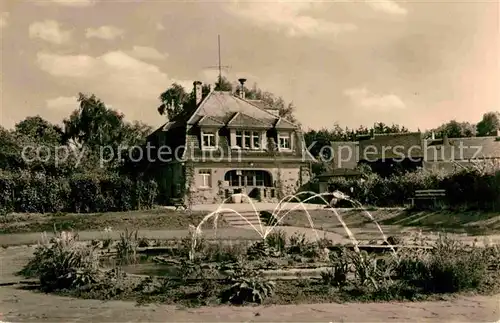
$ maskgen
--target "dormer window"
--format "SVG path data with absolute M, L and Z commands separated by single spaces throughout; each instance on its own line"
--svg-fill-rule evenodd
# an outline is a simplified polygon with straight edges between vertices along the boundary
M 243 148 L 243 131 L 236 131 L 236 141 L 235 146 L 238 147 Z
M 238 148 L 251 149 L 256 150 L 260 150 L 261 148 L 261 133 L 257 131 L 245 131 L 237 130 L 239 131 L 235 131 L 235 143 L 232 147 Z
M 280 150 L 291 150 L 291 138 L 290 133 L 279 133 L 278 136 L 278 146 Z
M 244 144 L 244 148 L 248 149 L 251 148 L 251 136 L 249 131 L 245 131 L 243 132 Z
M 257 150 L 261 148 L 261 138 L 259 132 L 253 131 L 251 137 L 252 135 L 252 149 L 253 149 Z
M 216 149 L 217 145 L 217 132 L 215 131 L 202 131 L 201 138 L 202 136 L 202 149 Z

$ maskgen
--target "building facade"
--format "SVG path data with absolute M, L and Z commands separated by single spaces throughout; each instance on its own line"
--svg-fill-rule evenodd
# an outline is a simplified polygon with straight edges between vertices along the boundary
M 425 141 L 425 153 L 423 167 L 428 170 L 439 171 L 446 173 L 450 173 L 468 167 L 477 167 L 488 170 L 496 170 L 500 169 L 500 130 L 498 136 L 482 137 L 454 138 L 448 138 L 436 139 L 432 138 Z
M 222 91 L 212 91 L 202 99 L 201 82 L 195 82 L 196 108 L 192 113 L 183 118 L 169 122 L 152 134 L 150 141 L 167 151 L 163 157 L 168 160 L 155 164 L 155 176 L 160 188 L 160 193 L 164 201 L 174 198 L 189 198 L 193 204 L 218 203 L 229 198 L 236 193 L 243 193 L 258 201 L 275 201 L 284 196 L 295 192 L 311 178 L 311 165 L 315 160 L 306 149 L 303 135 L 299 127 L 278 115 L 278 111 L 266 106 L 262 101 L 245 100 L 244 91 L 240 89 L 238 94 Z
M 352 143 L 337 142 L 331 143 L 337 158 L 333 160 L 333 169 L 353 169 L 361 163 L 367 164 L 377 173 L 388 175 L 399 170 L 409 171 L 421 168 L 431 171 L 438 171 L 449 173 L 469 167 L 488 168 L 492 170 L 500 170 L 500 129 L 497 136 L 484 137 L 446 138 L 436 139 L 434 133 L 426 140 L 420 132 L 391 134 L 375 134 Z

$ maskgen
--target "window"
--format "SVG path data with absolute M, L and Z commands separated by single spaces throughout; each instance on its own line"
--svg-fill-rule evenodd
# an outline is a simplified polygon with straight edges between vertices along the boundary
M 278 137 L 279 149 L 285 149 L 283 150 L 291 149 L 291 141 L 290 134 L 286 133 L 282 134 L 279 134 Z
M 260 171 L 258 171 L 256 172 L 255 183 L 256 181 L 255 185 L 258 186 L 263 186 L 265 185 L 264 180 L 264 173 Z
M 261 149 L 261 137 L 259 132 L 255 131 L 236 131 L 236 142 L 234 146 L 242 148 L 251 149 Z
M 251 148 L 251 137 L 250 132 L 246 131 L 243 132 L 244 140 L 244 148 Z
M 202 188 L 207 188 L 211 187 L 211 170 L 209 169 L 200 169 L 198 173 L 200 178 L 200 185 L 198 185 Z
M 251 171 L 244 171 L 243 173 L 244 183 L 242 183 L 246 186 L 254 186 L 254 182 L 255 172 Z
M 243 132 L 241 131 L 236 131 L 236 146 L 241 147 L 243 147 Z
M 215 133 L 202 133 L 202 147 L 205 148 L 214 148 L 216 147 L 216 143 L 215 139 L 216 139 Z
M 251 136 L 252 136 L 252 149 L 260 149 L 260 137 L 259 133 L 254 131 Z

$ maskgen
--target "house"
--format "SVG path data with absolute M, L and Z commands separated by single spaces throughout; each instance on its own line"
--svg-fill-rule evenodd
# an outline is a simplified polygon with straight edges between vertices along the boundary
M 438 171 L 443 171 L 449 173 L 471 166 L 476 167 L 488 167 L 491 169 L 500 169 L 500 129 L 497 136 L 483 137 L 450 138 L 445 137 L 441 139 L 435 139 L 434 135 L 429 139 L 425 141 L 425 155 L 423 165 L 424 169 Z
M 370 165 L 373 171 L 383 176 L 387 176 L 402 171 L 411 171 L 421 167 L 424 156 L 423 144 L 424 140 L 421 132 L 410 132 L 407 133 L 373 134 L 369 139 L 359 141 L 359 162 Z
M 428 170 L 439 170 L 448 173 L 470 166 L 480 167 L 484 166 L 500 170 L 500 129 L 497 136 L 485 137 L 450 138 L 436 139 L 433 133 L 429 139 L 424 139 L 420 132 L 391 134 L 372 134 L 361 138 L 356 142 L 347 143 L 339 142 L 332 142 L 332 148 L 338 159 L 334 159 L 333 168 L 346 168 L 353 169 L 361 163 L 369 164 L 373 171 L 382 175 L 388 175 L 401 170 L 409 171 L 421 168 Z
M 374 171 L 382 175 L 389 175 L 401 169 L 411 170 L 422 166 L 422 161 L 424 156 L 423 143 L 424 139 L 420 132 L 415 132 L 411 133 L 379 134 L 372 133 L 358 138 L 358 141 L 352 142 L 331 142 L 334 157 L 332 165 L 334 169 L 353 169 L 362 163 L 369 165 Z
M 212 90 L 202 98 L 202 82 L 194 82 L 196 106 L 191 113 L 167 123 L 151 135 L 148 141 L 159 147 L 163 147 L 163 160 L 154 162 L 154 175 L 159 185 L 161 200 L 167 202 L 173 198 L 189 198 L 193 204 L 218 203 L 236 193 L 244 193 L 259 201 L 277 201 L 280 197 L 293 193 L 301 186 L 310 181 L 311 165 L 315 160 L 307 150 L 301 130 L 298 126 L 279 116 L 277 110 L 267 106 L 261 101 L 245 99 L 243 88 L 245 80 L 240 78 L 241 86 L 237 94 L 229 92 Z

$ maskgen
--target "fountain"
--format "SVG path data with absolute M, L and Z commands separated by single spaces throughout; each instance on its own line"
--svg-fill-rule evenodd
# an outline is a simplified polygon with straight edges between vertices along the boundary
M 361 203 L 353 199 L 347 195 L 339 191 L 328 193 L 317 193 L 309 191 L 306 191 L 286 196 L 280 200 L 272 213 L 272 217 L 274 221 L 270 223 L 267 227 L 263 225 L 260 219 L 259 213 L 253 202 L 247 195 L 243 194 L 244 198 L 248 199 L 258 219 L 259 223 L 257 227 L 253 224 L 242 214 L 230 208 L 224 206 L 231 198 L 225 199 L 216 210 L 206 215 L 195 228 L 193 225 L 190 229 L 192 240 L 192 246 L 189 259 L 194 260 L 196 244 L 202 233 L 201 226 L 211 219 L 213 219 L 213 223 L 214 232 L 217 232 L 217 223 L 220 213 L 225 212 L 231 212 L 236 214 L 248 223 L 250 227 L 264 240 L 288 214 L 300 207 L 304 210 L 312 230 L 316 234 L 317 241 L 320 239 L 313 222 L 312 218 L 305 205 L 308 201 L 319 198 L 335 216 L 342 226 L 353 245 L 356 252 L 359 252 L 358 243 L 354 235 L 338 212 L 325 198 L 327 195 L 338 199 L 350 201 L 354 206 L 359 207 L 368 218 L 374 223 L 381 234 L 383 240 L 389 247 L 394 257 L 398 259 L 397 254 L 392 244 L 389 243 L 382 229 L 370 212 L 365 209 Z M 297 201 L 299 205 L 296 205 L 282 215 L 280 214 L 286 206 L 293 201 Z M 311 195 L 302 201 L 298 196 Z

